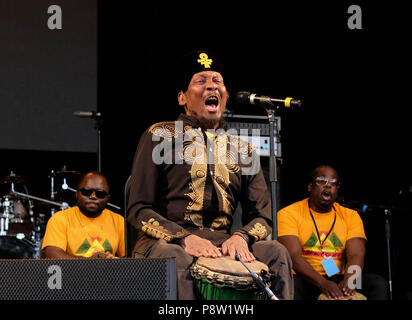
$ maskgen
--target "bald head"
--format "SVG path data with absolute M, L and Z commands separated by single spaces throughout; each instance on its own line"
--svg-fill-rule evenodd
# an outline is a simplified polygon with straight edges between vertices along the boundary
M 103 174 L 96 172 L 88 172 L 81 178 L 78 189 L 76 193 L 76 197 L 77 203 L 82 213 L 89 217 L 96 217 L 100 215 L 102 211 L 106 208 L 110 196 L 109 193 L 109 187 L 107 179 Z

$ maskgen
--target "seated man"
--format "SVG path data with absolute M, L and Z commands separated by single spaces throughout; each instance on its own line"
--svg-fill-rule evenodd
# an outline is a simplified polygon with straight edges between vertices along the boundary
M 293 285 L 291 260 L 286 248 L 277 241 L 264 240 L 271 234 L 271 221 L 272 217 L 270 199 L 263 173 L 257 160 L 250 163 L 232 160 L 251 156 L 252 147 L 243 142 L 244 149 L 240 150 L 241 141 L 224 130 L 223 113 L 225 109 L 228 97 L 219 62 L 216 56 L 210 52 L 200 51 L 186 56 L 180 64 L 178 82 L 178 103 L 185 109 L 185 114 L 181 114 L 176 122 L 166 122 L 154 124 L 141 137 L 133 163 L 127 221 L 139 231 L 133 253 L 149 258 L 175 257 L 177 268 L 177 290 L 179 299 L 195 299 L 193 279 L 190 273 L 190 267 L 197 257 L 216 258 L 227 255 L 234 260 L 237 253 L 246 262 L 259 260 L 268 266 L 277 279 L 272 282 L 272 290 L 279 299 L 293 299 Z M 244 226 L 230 234 L 235 208 L 241 201 Z M 170 72 L 165 70 L 166 82 L 170 77 Z
M 292 257 L 294 273 L 295 299 L 315 299 L 322 293 L 332 299 L 342 299 L 346 296 L 354 296 L 357 287 L 362 287 L 359 291 L 369 299 L 387 299 L 387 292 L 383 278 L 376 275 L 361 274 L 364 262 L 366 238 L 361 218 L 356 211 L 341 206 L 335 202 L 338 194 L 339 180 L 337 172 L 331 166 L 319 166 L 312 173 L 311 180 L 308 185 L 309 198 L 289 205 L 278 212 L 278 240 L 285 245 Z
M 125 253 L 124 236 L 124 218 L 120 215 L 105 208 L 110 197 L 108 183 L 106 177 L 100 173 L 96 172 L 89 172 L 81 178 L 78 189 L 76 193 L 77 206 L 64 210 L 55 213 L 48 221 L 42 247 L 45 253 L 46 258 L 57 259 L 88 258 L 103 258 L 124 257 Z

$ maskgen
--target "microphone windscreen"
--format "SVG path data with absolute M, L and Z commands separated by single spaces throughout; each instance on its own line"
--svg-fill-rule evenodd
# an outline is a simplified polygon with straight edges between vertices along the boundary
M 296 107 L 301 107 L 301 100 L 292 99 L 290 102 L 291 104 L 291 106 Z
M 236 94 L 236 102 L 239 104 L 250 104 L 250 99 L 249 101 L 250 93 L 245 91 L 241 91 Z

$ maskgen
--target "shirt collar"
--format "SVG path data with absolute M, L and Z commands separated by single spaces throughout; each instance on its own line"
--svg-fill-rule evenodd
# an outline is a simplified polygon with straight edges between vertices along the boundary
M 194 117 L 181 113 L 178 118 L 178 120 L 183 121 L 185 125 L 188 125 L 195 128 L 200 127 L 200 123 L 198 119 Z

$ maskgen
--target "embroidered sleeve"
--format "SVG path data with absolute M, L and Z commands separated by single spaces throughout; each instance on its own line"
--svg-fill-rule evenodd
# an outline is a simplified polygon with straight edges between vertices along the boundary
M 142 231 L 148 235 L 157 239 L 163 239 L 168 242 L 172 241 L 174 239 L 179 239 L 188 234 L 187 230 L 182 229 L 182 230 L 175 233 L 173 233 L 164 227 L 160 225 L 159 221 L 155 220 L 154 218 L 150 218 L 147 222 L 145 221 L 141 221 L 142 225 Z

